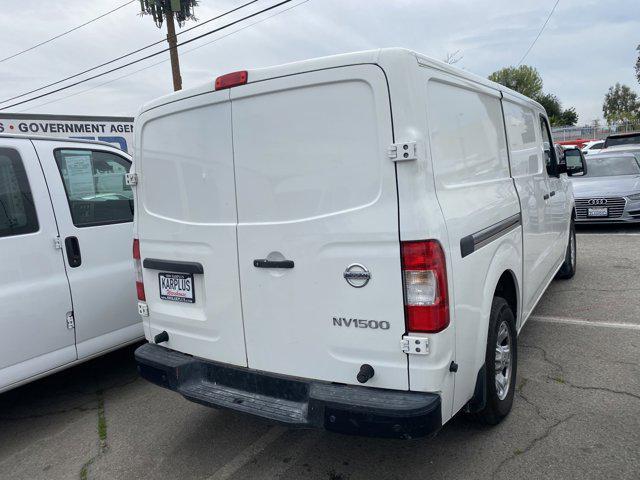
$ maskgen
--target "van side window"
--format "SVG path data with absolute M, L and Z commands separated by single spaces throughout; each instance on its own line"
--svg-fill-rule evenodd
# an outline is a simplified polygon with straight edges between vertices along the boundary
M 431 80 L 428 85 L 429 115 L 429 128 L 432 154 L 438 179 L 446 185 L 461 185 L 469 182 L 473 183 L 508 178 L 509 171 L 505 133 L 500 103 L 499 99 L 485 94 Z
M 547 121 L 543 116 L 540 116 L 540 122 L 543 146 L 545 157 L 546 168 L 549 175 L 555 176 L 556 168 L 558 161 L 556 154 L 555 148 L 552 142 L 550 131 Z
M 511 159 L 512 173 L 514 177 L 538 174 L 542 172 L 542 163 L 539 148 L 540 140 L 535 127 L 536 117 L 532 109 L 507 101 L 503 101 L 504 115 L 511 155 Z
M 62 177 L 73 222 L 76 227 L 85 227 L 128 222 L 133 221 L 133 194 L 130 186 L 126 185 L 125 174 L 129 172 L 131 162 L 113 153 L 94 150 L 70 149 L 57 149 L 54 153 L 57 165 Z
M 36 211 L 26 172 L 19 153 L 15 149 L 0 148 L 0 238 L 36 232 L 39 228 Z

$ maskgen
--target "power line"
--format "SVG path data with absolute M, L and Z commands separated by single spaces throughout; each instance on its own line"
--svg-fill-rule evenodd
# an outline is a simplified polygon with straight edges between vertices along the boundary
M 140 52 L 154 46 L 165 42 L 166 40 L 162 39 L 108 61 L 59 80 L 37 88 L 0 101 L 0 103 L 5 103 L 31 94 L 59 84 L 111 64 Z M 175 35 L 178 36 L 199 27 L 237 11 L 259 1 L 260 0 L 251 0 L 239 6 L 182 31 Z
M 51 42 L 61 37 L 73 32 L 108 15 L 115 12 L 120 9 L 136 1 L 137 0 L 131 0 L 107 12 L 84 23 L 51 38 L 21 51 L 4 58 L 0 59 L 0 63 L 1 63 L 25 53 L 33 50 L 41 46 Z
M 535 44 L 540 37 L 559 3 L 560 0 L 556 0 L 556 1 L 546 20 L 545 21 L 536 37 L 516 66 L 520 66 Z
M 29 111 L 79 95 L 80 95 L 131 76 L 162 64 L 168 62 L 169 58 L 142 68 L 110 80 L 77 92 L 52 100 L 48 101 L 26 109 L 18 111 L 21 113 Z M 190 49 L 183 51 L 182 56 L 211 44 L 249 28 L 295 8 L 311 0 L 303 0 L 298 3 L 254 22 L 215 39 Z
M 0 111 L 32 101 L 72 87 L 113 72 L 156 56 L 171 50 L 167 48 L 130 62 L 73 83 L 19 102 L 0 108 Z M 183 42 L 177 45 L 179 47 L 190 43 L 194 41 L 222 30 L 236 24 L 265 12 L 272 10 L 280 6 L 290 2 L 293 0 L 284 0 L 276 4 L 251 14 L 222 26 L 199 35 Z

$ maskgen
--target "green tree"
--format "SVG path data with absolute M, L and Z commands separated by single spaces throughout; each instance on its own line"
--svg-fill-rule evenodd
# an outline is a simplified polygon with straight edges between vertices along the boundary
M 546 110 L 551 126 L 572 126 L 577 124 L 578 120 L 578 115 L 574 107 L 570 107 L 569 109 L 563 110 L 562 105 L 557 96 L 550 93 L 541 94 L 535 98 Z
M 501 84 L 531 98 L 535 98 L 542 93 L 543 81 L 538 71 L 533 67 L 526 65 L 522 65 L 518 67 L 506 67 L 492 73 L 488 78 L 493 81 Z
M 563 114 L 561 103 L 558 98 L 558 97 L 550 93 L 545 94 L 541 94 L 535 97 L 535 100 L 539 102 L 545 109 L 550 122 L 552 126 L 558 125 Z
M 562 112 L 560 124 L 566 126 L 573 126 L 577 124 L 579 117 L 574 107 L 570 107 Z
M 637 120 L 640 116 L 640 105 L 637 94 L 630 89 L 630 87 L 616 83 L 615 86 L 610 87 L 604 99 L 603 106 L 603 113 L 605 118 L 609 124 Z
M 546 111 L 552 126 L 568 126 L 577 124 L 578 120 L 578 115 L 574 107 L 564 110 L 562 109 L 562 105 L 557 96 L 550 93 L 543 93 L 543 80 L 536 68 L 526 65 L 522 65 L 519 67 L 506 67 L 492 73 L 488 78 L 493 81 L 501 84 L 535 100 L 542 104 Z
M 194 14 L 194 8 L 198 4 L 197 0 L 139 0 L 141 8 L 141 15 L 151 15 L 159 29 L 166 19 L 167 31 L 167 38 L 171 63 L 174 91 L 182 90 L 182 82 L 180 70 L 174 21 L 175 19 L 180 27 L 188 20 L 197 20 Z

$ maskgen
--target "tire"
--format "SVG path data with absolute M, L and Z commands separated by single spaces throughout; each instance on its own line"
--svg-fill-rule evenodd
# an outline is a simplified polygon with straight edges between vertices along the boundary
M 477 419 L 488 425 L 495 425 L 501 422 L 509 413 L 512 407 L 516 385 L 517 361 L 517 336 L 515 328 L 515 319 L 514 314 L 505 299 L 495 296 L 492 303 L 489 325 L 486 355 L 485 359 L 486 389 L 486 403 L 484 408 L 476 414 Z M 500 361 L 498 359 L 498 344 L 503 347 Z M 509 354 L 506 360 L 504 346 L 509 346 Z M 500 362 L 501 370 L 496 366 Z M 499 380 L 503 388 L 498 387 Z
M 575 275 L 577 263 L 577 249 L 576 238 L 575 223 L 572 218 L 570 226 L 570 232 L 569 239 L 565 255 L 565 259 L 560 269 L 556 275 L 556 279 L 570 279 Z

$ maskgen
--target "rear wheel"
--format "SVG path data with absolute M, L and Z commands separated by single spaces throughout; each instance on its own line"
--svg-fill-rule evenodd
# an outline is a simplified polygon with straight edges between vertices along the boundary
M 510 411 L 513 403 L 517 365 L 517 338 L 515 328 L 515 319 L 514 314 L 505 299 L 498 297 L 494 297 L 491 310 L 485 363 L 486 383 L 486 391 L 487 395 L 485 407 L 476 415 L 484 424 L 495 425 L 505 418 Z
M 571 221 L 569 239 L 566 251 L 564 263 L 562 265 L 556 276 L 559 279 L 571 279 L 575 274 L 577 263 L 577 253 L 576 238 L 575 223 L 573 219 Z

